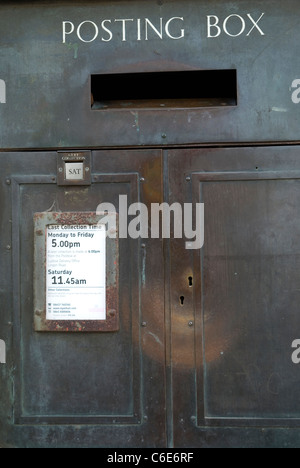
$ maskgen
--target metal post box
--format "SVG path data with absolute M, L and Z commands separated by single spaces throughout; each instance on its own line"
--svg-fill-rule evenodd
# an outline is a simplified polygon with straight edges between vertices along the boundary
M 300 249 L 300 74 L 297 62 L 300 33 L 298 22 L 300 7 L 298 0 L 253 0 L 225 1 L 183 0 L 66 1 L 1 1 L 0 12 L 0 231 L 0 447 L 198 447 L 300 447 L 300 323 L 299 319 Z M 189 229 L 177 226 L 189 208 L 203 207 L 203 235 L 197 247 L 192 236 L 198 234 L 194 219 Z M 169 229 L 156 231 L 152 220 L 142 223 L 143 213 L 154 213 L 154 206 L 160 212 L 168 206 Z

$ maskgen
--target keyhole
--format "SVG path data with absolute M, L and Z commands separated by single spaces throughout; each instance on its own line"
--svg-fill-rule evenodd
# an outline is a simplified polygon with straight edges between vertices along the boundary
M 193 287 L 193 278 L 191 275 L 189 278 L 188 276 L 189 287 Z
M 180 296 L 180 303 L 182 307 L 184 304 L 185 297 L 184 296 Z

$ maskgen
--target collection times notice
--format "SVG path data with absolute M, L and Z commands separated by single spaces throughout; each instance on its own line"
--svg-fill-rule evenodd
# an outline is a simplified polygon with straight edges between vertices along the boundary
M 106 320 L 106 233 L 105 226 L 97 225 L 52 225 L 47 227 L 47 258 L 46 269 L 47 309 L 46 320 Z

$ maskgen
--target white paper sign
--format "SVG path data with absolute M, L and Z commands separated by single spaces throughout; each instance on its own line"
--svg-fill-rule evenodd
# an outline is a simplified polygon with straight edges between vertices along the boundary
M 47 227 L 47 261 L 46 265 L 47 287 L 47 320 L 106 320 L 106 231 L 104 225 L 52 225 Z

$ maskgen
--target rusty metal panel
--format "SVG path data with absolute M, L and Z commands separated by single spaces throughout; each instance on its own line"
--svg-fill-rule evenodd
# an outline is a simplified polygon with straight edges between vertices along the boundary
M 1 337 L 6 343 L 6 364 L 0 366 L 1 395 L 0 402 L 0 445 L 22 447 L 123 447 L 150 446 L 159 447 L 167 445 L 165 416 L 161 409 L 165 407 L 165 338 L 163 304 L 163 250 L 159 240 L 149 240 L 142 246 L 140 240 L 119 239 L 119 327 L 117 331 L 105 333 L 35 332 L 34 325 L 33 271 L 34 267 L 34 213 L 47 213 L 50 220 L 57 216 L 57 222 L 64 222 L 64 213 L 74 213 L 68 218 L 76 221 L 76 213 L 94 213 L 101 202 L 111 202 L 117 207 L 120 194 L 127 195 L 129 203 L 140 201 L 147 204 L 162 201 L 162 156 L 160 151 L 100 151 L 92 155 L 92 186 L 73 187 L 57 185 L 57 152 L 27 152 L 25 158 L 23 153 L 8 153 L 1 156 L 2 168 L 0 181 L 2 237 L 0 266 L 2 279 L 0 321 Z
M 205 206 L 205 243 L 202 249 L 192 253 L 185 250 L 184 240 L 171 240 L 171 333 L 174 445 L 182 447 L 299 447 L 300 423 L 299 387 L 300 369 L 292 360 L 293 342 L 298 337 L 299 321 L 298 306 L 300 261 L 299 256 L 299 212 L 300 181 L 299 148 L 239 148 L 168 151 L 171 202 L 203 202 Z
M 299 206 L 300 187 L 299 146 L 291 147 L 179 149 L 164 151 L 165 170 L 163 198 L 163 158 L 160 150 L 95 151 L 92 155 L 92 185 L 79 187 L 57 186 L 57 152 L 37 153 L 10 153 L 2 155 L 1 198 L 2 235 L 0 242 L 3 261 L 0 265 L 2 278 L 0 326 L 7 353 L 5 365 L 1 363 L 0 436 L 1 444 L 23 447 L 70 446 L 117 447 L 298 447 L 300 438 L 299 367 L 292 361 L 293 343 L 298 338 L 299 228 Z M 163 243 L 158 239 L 119 239 L 119 330 L 111 333 L 36 333 L 33 324 L 34 213 L 42 213 L 63 223 L 64 213 L 70 213 L 69 222 L 76 220 L 76 213 L 93 213 L 97 205 L 108 200 L 117 206 L 120 194 L 127 194 L 129 203 L 141 201 L 148 207 L 163 201 L 185 203 L 203 201 L 205 205 L 205 244 L 201 251 L 186 251 L 185 239 L 172 239 Z
M 299 98 L 300 78 L 296 60 L 300 34 L 297 20 L 300 10 L 299 0 L 265 0 L 214 1 L 198 0 L 177 0 L 162 3 L 131 0 L 119 2 L 95 1 L 57 1 L 41 5 L 29 0 L 21 2 L 0 2 L 0 45 L 1 69 L 0 116 L 1 120 L 0 137 L 2 149 L 39 148 L 85 148 L 141 146 L 150 145 L 163 146 L 185 144 L 200 144 L 299 141 Z M 176 101 L 170 106 L 156 106 L 149 100 L 136 107 L 92 111 L 91 76 L 129 74 L 149 73 L 237 70 L 237 106 L 212 106 L 204 102 L 202 108 L 176 106 Z M 168 89 L 179 90 L 182 98 L 182 81 L 173 79 Z M 209 99 L 217 98 L 221 83 L 217 83 Z M 206 82 L 199 79 L 199 98 L 207 86 Z M 122 90 L 122 79 L 115 92 Z M 101 91 L 104 101 L 106 94 L 104 87 Z M 190 89 L 185 81 L 184 88 Z
M 78 225 L 97 226 L 106 215 L 98 215 L 95 213 L 47 213 L 35 213 L 34 218 L 34 225 L 35 235 L 34 239 L 35 245 L 34 250 L 35 254 L 34 263 L 34 323 L 35 331 L 78 332 L 115 332 L 119 330 L 119 261 L 118 238 L 118 231 L 115 239 L 108 237 L 106 244 L 106 320 L 47 320 L 46 280 L 47 258 L 47 249 L 46 251 L 47 238 L 46 234 L 47 226 L 69 226 Z

